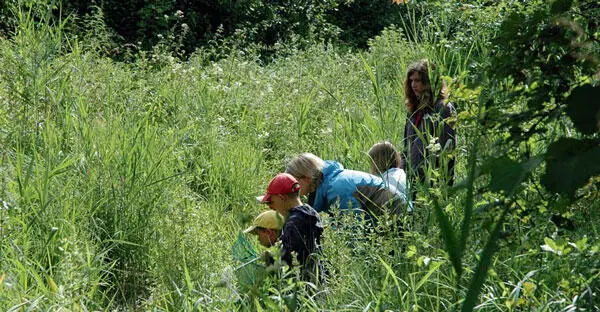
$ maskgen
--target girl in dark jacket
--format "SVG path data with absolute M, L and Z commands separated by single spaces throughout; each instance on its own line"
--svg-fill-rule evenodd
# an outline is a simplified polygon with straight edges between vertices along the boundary
M 436 73 L 434 65 L 425 60 L 411 64 L 408 68 L 404 84 L 405 96 L 405 102 L 407 109 L 407 118 L 404 130 L 402 161 L 403 168 L 407 173 L 411 182 L 424 182 L 426 175 L 427 169 L 436 169 L 441 168 L 446 174 L 440 173 L 441 178 L 449 185 L 453 185 L 455 158 L 449 157 L 444 160 L 440 157 L 455 148 L 455 131 L 445 119 L 457 113 L 451 103 L 446 103 L 447 95 L 447 89 L 439 74 Z M 414 196 L 416 190 L 413 186 L 409 192 Z

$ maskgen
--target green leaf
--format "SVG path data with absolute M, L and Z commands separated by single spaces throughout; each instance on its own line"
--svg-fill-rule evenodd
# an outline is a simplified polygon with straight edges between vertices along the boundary
M 498 192 L 503 191 L 509 196 L 513 194 L 530 173 L 534 169 L 542 162 L 542 156 L 536 156 L 524 162 L 520 163 L 505 156 L 499 158 L 495 158 L 490 161 L 484 166 L 483 171 L 491 173 L 491 180 L 489 186 L 492 191 Z
M 546 244 L 539 246 L 543 249 L 542 250 L 551 252 L 556 254 L 560 256 L 567 255 L 570 251 L 571 249 L 566 247 L 567 243 L 563 240 L 555 241 L 550 238 L 546 237 L 545 236 L 544 241 Z
M 440 230 L 443 237 L 444 242 L 446 250 L 449 255 L 449 257 L 458 276 L 462 275 L 462 248 L 460 248 L 457 239 L 450 221 L 437 201 L 434 201 L 434 212 L 440 225 Z
M 504 219 L 509 209 L 510 205 L 506 205 L 502 214 L 497 221 L 490 235 L 482 253 L 481 254 L 480 259 L 474 271 L 474 275 L 471 279 L 467 294 L 461 308 L 461 311 L 466 312 L 472 311 L 475 306 L 492 263 L 493 257 L 497 250 L 498 242 L 500 235 L 500 230 L 503 226 Z
M 410 259 L 411 258 L 417 254 L 417 250 L 416 246 L 412 245 L 411 244 L 408 248 L 408 250 L 405 255 L 406 257 Z
M 546 237 L 545 236 L 544 240 L 546 248 L 542 248 L 549 251 L 555 251 L 559 249 L 558 245 L 555 243 L 553 239 Z
M 567 11 L 571 8 L 573 0 L 557 0 L 552 3 L 551 7 L 551 11 L 553 14 L 557 14 L 562 13 Z
M 254 302 L 255 308 L 257 312 L 262 312 L 263 310 L 261 305 L 258 299 L 259 298 L 255 298 Z
M 429 279 L 433 273 L 437 271 L 442 264 L 441 262 L 434 262 L 430 269 L 419 281 L 415 287 L 412 291 L 416 293 Z
M 574 198 L 576 190 L 586 184 L 590 178 L 600 174 L 600 145 L 597 140 L 585 139 L 561 138 L 550 145 L 546 154 L 546 171 L 541 180 L 542 184 L 550 191 L 558 193 Z
M 397 289 L 401 289 L 399 281 L 402 281 L 396 275 L 392 267 L 387 263 L 379 256 L 377 257 L 385 268 L 387 272 L 387 276 L 391 276 Z
M 576 241 L 575 243 L 571 242 L 568 242 L 568 246 L 569 245 L 576 248 L 578 252 L 579 251 L 584 251 L 586 250 L 588 246 L 587 241 L 587 237 L 584 236 L 581 240 Z
M 584 134 L 591 134 L 600 131 L 600 87 L 594 87 L 590 85 L 586 85 L 575 88 L 566 100 L 567 107 L 566 112 L 573 122 L 578 131 Z
M 587 241 L 587 237 L 584 236 L 584 237 L 576 242 L 575 245 L 578 250 L 582 251 L 586 250 L 588 246 Z

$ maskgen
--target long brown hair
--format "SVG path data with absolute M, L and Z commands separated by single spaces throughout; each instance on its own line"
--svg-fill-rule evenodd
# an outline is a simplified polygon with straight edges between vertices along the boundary
M 422 106 L 426 107 L 433 108 L 435 103 L 441 100 L 445 100 L 447 97 L 447 88 L 444 82 L 441 78 L 439 74 L 435 73 L 435 65 L 431 63 L 426 59 L 424 59 L 409 65 L 404 83 L 405 100 L 405 104 L 409 112 L 414 112 L 418 108 Z M 419 98 L 414 92 L 411 86 L 410 76 L 415 73 L 419 73 L 422 83 L 426 86 L 425 91 Z M 440 91 L 434 103 L 433 96 L 432 83 L 430 76 L 433 76 L 433 85 L 438 87 Z

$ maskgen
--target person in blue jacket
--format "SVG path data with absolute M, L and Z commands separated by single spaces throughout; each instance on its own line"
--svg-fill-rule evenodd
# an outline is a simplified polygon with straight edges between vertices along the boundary
M 392 185 L 386 184 L 380 177 L 364 172 L 346 169 L 337 161 L 325 161 L 311 153 L 304 153 L 295 157 L 288 163 L 286 171 L 297 179 L 300 185 L 300 195 L 308 195 L 308 202 L 317 212 L 328 212 L 332 206 L 338 205 L 342 212 L 353 211 L 363 211 L 373 216 L 377 216 L 383 214 L 385 210 L 395 214 L 400 214 L 404 209 L 406 202 L 406 197 Z

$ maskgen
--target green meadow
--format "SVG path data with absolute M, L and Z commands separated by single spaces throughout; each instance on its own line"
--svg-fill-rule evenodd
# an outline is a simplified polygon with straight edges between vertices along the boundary
M 544 42 L 543 18 L 570 12 L 596 12 L 583 1 L 569 1 L 566 9 L 511 0 L 455 11 L 440 11 L 431 25 L 410 14 L 368 41 L 365 50 L 316 41 L 305 48 L 283 48 L 267 60 L 253 47 L 214 46 L 180 57 L 158 46 L 154 50 L 135 54 L 131 61 L 114 60 L 102 53 L 102 27 L 96 36 L 73 33 L 69 18 L 58 20 L 24 1 L 15 12 L 11 34 L 0 37 L 0 311 L 465 311 L 596 311 L 600 309 L 600 235 L 597 224 L 600 220 L 600 139 L 598 100 L 598 26 L 583 26 L 583 34 L 566 31 L 564 36 L 581 36 L 571 41 Z M 326 228 L 323 239 L 324 258 L 330 270 L 329 284 L 316 288 L 295 278 L 296 271 L 286 271 L 253 287 L 242 287 L 235 273 L 239 264 L 230 251 L 241 233 L 258 213 L 268 208 L 255 200 L 290 158 L 305 151 L 340 162 L 348 169 L 369 171 L 368 148 L 386 139 L 400 148 L 406 116 L 403 86 L 407 65 L 425 57 L 436 64 L 450 87 L 450 99 L 457 108 L 456 184 L 453 188 L 434 185 L 420 189 L 415 211 L 403 216 L 404 232 L 383 222 L 374 230 L 355 217 L 321 214 Z M 451 31 L 452 23 L 468 14 L 472 25 L 460 37 Z M 585 49 L 585 57 L 566 60 L 577 40 Z M 532 36 L 531 43 L 549 56 L 523 48 L 520 35 Z M 528 23 L 532 26 L 510 37 L 509 32 Z M 551 70 L 558 78 L 546 75 L 544 64 L 558 66 Z M 248 237 L 260 253 L 263 249 L 253 237 Z M 347 226 L 332 226 L 333 220 Z

